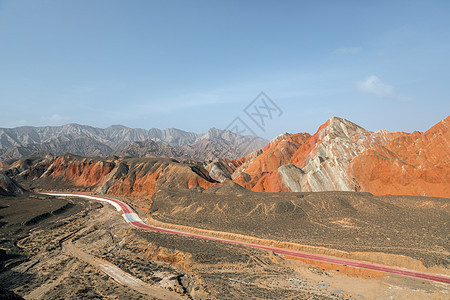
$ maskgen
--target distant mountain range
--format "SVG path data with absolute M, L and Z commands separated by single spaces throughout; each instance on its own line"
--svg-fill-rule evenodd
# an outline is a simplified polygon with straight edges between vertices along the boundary
M 68 124 L 60 126 L 0 128 L 0 159 L 11 161 L 30 156 L 50 154 L 55 155 L 60 155 L 67 152 L 83 156 L 93 156 L 124 155 L 141 157 L 156 156 L 161 156 L 205 161 L 217 158 L 235 158 L 243 156 L 257 149 L 263 148 L 267 141 L 261 138 L 237 135 L 231 132 L 212 128 L 207 133 L 199 134 L 172 128 L 162 130 L 154 128 L 149 130 L 130 128 L 119 125 L 114 125 L 103 129 L 79 124 Z

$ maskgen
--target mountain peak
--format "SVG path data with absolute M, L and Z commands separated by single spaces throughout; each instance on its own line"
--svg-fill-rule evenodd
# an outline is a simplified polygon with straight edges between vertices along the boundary
M 320 126 L 316 133 L 324 136 L 330 134 L 341 135 L 349 137 L 357 133 L 367 132 L 363 127 L 362 127 L 346 119 L 334 116 L 330 118 L 324 123 Z
M 271 140 L 270 141 L 265 147 L 264 150 L 266 150 L 273 146 L 276 143 L 281 140 L 287 139 L 288 137 L 292 136 L 292 134 L 287 132 L 280 134 Z
M 214 186 L 210 187 L 203 192 L 209 194 L 226 195 L 231 195 L 240 196 L 245 194 L 252 193 L 251 192 L 240 185 L 232 181 L 227 179 L 221 183 Z
M 128 127 L 118 124 L 116 124 L 114 125 L 109 126 L 106 128 L 115 129 L 128 129 Z

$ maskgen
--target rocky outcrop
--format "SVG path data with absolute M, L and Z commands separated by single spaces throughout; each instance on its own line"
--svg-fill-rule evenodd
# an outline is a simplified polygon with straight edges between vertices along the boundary
M 9 166 L 9 165 L 6 161 L 0 160 L 0 171 L 7 169 Z
M 303 191 L 332 191 L 336 190 L 347 191 L 355 190 L 355 185 L 352 178 L 347 172 L 350 162 L 367 148 L 377 144 L 380 141 L 380 137 L 347 120 L 335 117 L 328 120 L 308 141 L 299 147 L 292 157 L 289 162 L 302 170 L 302 173 L 297 173 L 298 177 L 283 176 L 285 180 L 296 181 Z
M 226 180 L 231 180 L 232 175 L 237 168 L 238 168 L 239 164 L 233 160 L 219 159 L 217 159 L 207 164 L 206 164 L 205 168 L 208 172 L 211 177 L 212 178 L 217 181 L 222 182 Z
M 241 169 L 239 174 L 234 177 L 234 181 L 246 188 L 256 191 L 267 191 L 274 192 L 287 191 L 284 185 L 280 185 L 281 181 L 279 181 L 280 177 L 278 173 L 278 168 L 286 164 L 288 164 L 292 156 L 301 145 L 307 141 L 311 136 L 307 133 L 299 133 L 294 135 L 284 134 L 281 138 L 278 137 L 271 141 L 262 153 L 249 162 L 245 167 Z
M 3 196 L 12 196 L 24 193 L 24 189 L 20 186 L 13 180 L 10 178 L 5 174 L 1 172 L 0 173 L 0 195 Z
M 292 164 L 287 164 L 279 167 L 277 171 L 281 176 L 282 183 L 287 187 L 287 189 L 293 192 L 302 192 L 302 186 L 299 179 L 297 178 L 301 178 L 304 176 L 305 172 L 300 168 Z

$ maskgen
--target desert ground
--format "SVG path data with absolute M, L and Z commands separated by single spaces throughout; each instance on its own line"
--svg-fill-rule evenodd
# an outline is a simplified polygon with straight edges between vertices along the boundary
M 440 283 L 336 265 L 291 259 L 269 251 L 225 243 L 132 228 L 111 205 L 91 200 L 26 193 L 21 196 L 0 198 L 2 263 L 0 275 L 0 285 L 27 299 L 166 299 L 170 298 L 193 299 L 376 299 L 392 297 L 396 299 L 446 299 L 449 295 L 448 286 Z M 386 223 L 394 206 L 400 210 L 416 206 L 418 199 L 399 197 L 386 210 L 384 219 L 377 219 L 363 209 L 352 219 L 346 219 L 346 209 L 353 211 L 350 207 L 365 207 L 363 198 L 370 202 L 374 213 L 388 204 L 380 200 L 382 204 L 373 204 L 376 199 L 370 195 L 351 194 L 357 201 L 344 193 L 305 194 L 291 193 L 281 196 L 248 192 L 231 185 L 224 184 L 208 191 L 158 191 L 150 211 L 139 210 L 139 200 L 129 197 L 120 197 L 137 210 L 141 217 L 148 221 L 191 230 L 207 230 L 280 241 L 322 249 L 323 253 L 338 253 L 352 257 L 361 257 L 371 261 L 374 257 L 383 262 L 442 273 L 448 270 L 448 246 L 445 228 L 428 230 L 435 233 L 424 240 L 425 232 L 411 230 L 411 225 L 418 221 L 426 229 L 431 223 L 448 221 L 447 199 L 423 198 L 423 213 L 419 208 L 407 218 Z M 315 213 L 305 221 L 301 211 L 305 211 L 305 206 L 297 211 L 291 209 L 309 197 L 322 198 L 321 207 L 310 208 L 309 213 Z M 249 211 L 233 212 L 233 202 L 245 206 Z M 183 199 L 174 208 L 168 199 L 174 196 Z M 397 231 L 402 232 L 405 240 L 395 242 Z M 383 238 L 372 238 L 374 226 Z M 220 217 L 212 218 L 218 208 L 223 212 Z M 257 205 L 262 196 L 268 207 Z M 412 247 L 401 246 L 422 239 Z M 307 226 L 307 222 L 315 222 L 323 225 Z M 294 228 L 287 228 L 285 222 L 289 222 Z M 193 198 L 196 205 L 188 204 Z M 337 211 L 333 217 L 330 211 Z

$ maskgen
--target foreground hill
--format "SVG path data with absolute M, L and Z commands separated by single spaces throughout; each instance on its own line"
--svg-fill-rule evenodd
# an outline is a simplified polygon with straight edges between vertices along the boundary
M 424 133 L 419 132 L 407 133 L 403 132 L 369 131 L 345 119 L 334 117 L 324 123 L 312 137 L 306 133 L 280 135 L 269 143 L 264 150 L 237 160 L 217 161 L 206 167 L 211 171 L 211 176 L 218 180 L 230 179 L 248 189 L 263 192 L 284 192 L 357 191 L 370 192 L 377 195 L 396 194 L 450 197 L 450 116 L 440 122 Z
M 116 157 L 100 158 L 87 158 L 69 154 L 56 157 L 48 156 L 44 158 L 26 159 L 15 162 L 6 173 L 26 188 L 33 190 L 71 190 L 88 191 L 106 194 L 133 196 L 150 200 L 157 187 L 172 189 L 208 188 L 216 183 L 201 165 L 188 163 L 181 163 L 175 160 L 160 158 L 120 158 Z M 148 206 L 150 202 L 146 202 L 142 206 Z
M 251 136 L 243 136 L 229 132 L 212 128 L 207 133 L 199 134 L 172 128 L 162 130 L 154 128 L 149 130 L 129 128 L 124 126 L 116 125 L 104 129 L 76 124 L 68 124 L 63 126 L 0 128 L 0 160 L 12 161 L 31 156 L 51 154 L 52 155 L 60 155 L 67 152 L 83 156 L 107 156 L 115 151 L 122 156 L 128 155 L 140 157 L 153 156 L 161 156 L 192 159 L 202 161 L 219 158 L 235 158 L 243 156 L 255 150 L 262 148 L 268 142 L 264 139 Z M 175 151 L 154 152 L 147 145 L 153 142 L 170 149 L 174 147 Z
M 365 259 L 383 259 L 382 255 L 374 255 L 374 252 L 410 257 L 428 267 L 438 266 L 443 267 L 442 272 L 448 272 L 449 260 L 449 247 L 446 237 L 449 231 L 443 226 L 450 218 L 449 199 L 431 197 L 409 196 L 375 196 L 369 193 L 346 192 L 259 193 L 246 190 L 229 180 L 204 190 L 186 191 L 176 191 L 158 188 L 154 195 L 150 213 L 152 218 L 165 223 L 243 235 L 273 240 L 351 252 L 361 252 Z M 385 263 L 414 268 L 413 262 L 403 257 L 393 257 L 385 256 Z

